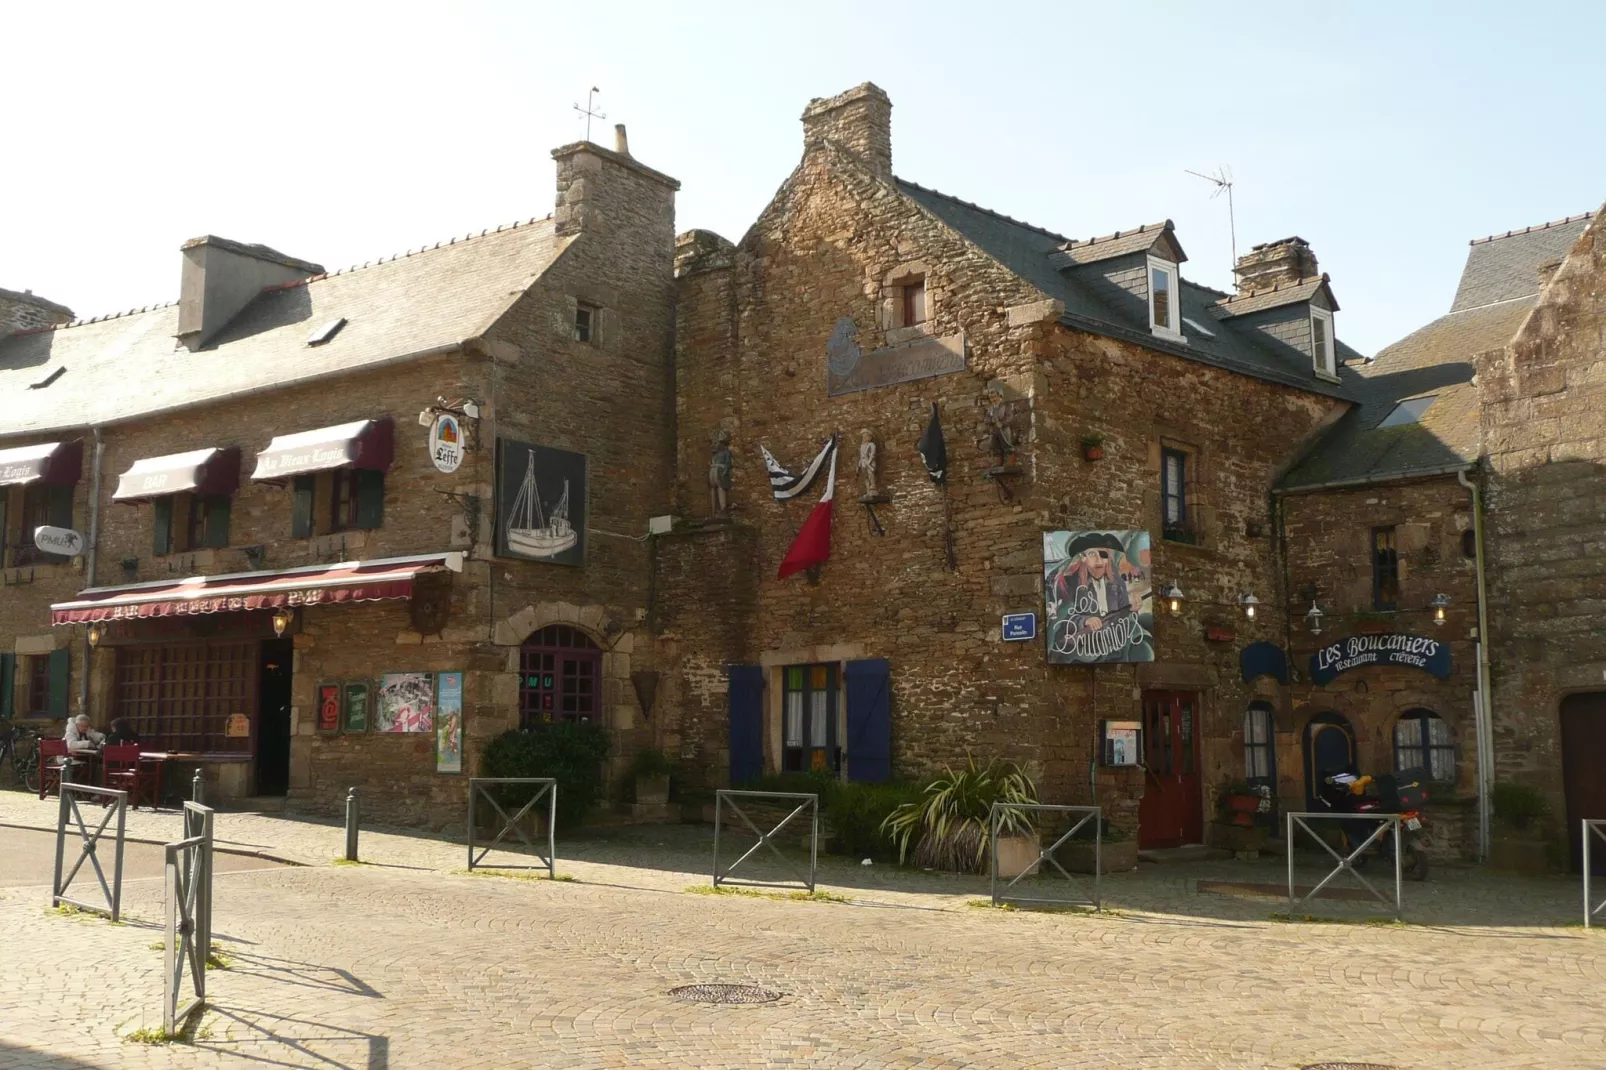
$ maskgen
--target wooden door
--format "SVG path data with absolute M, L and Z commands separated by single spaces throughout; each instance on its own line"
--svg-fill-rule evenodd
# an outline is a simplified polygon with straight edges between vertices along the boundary
M 1196 693 L 1151 691 L 1143 693 L 1143 716 L 1145 744 L 1145 789 L 1139 807 L 1139 846 L 1147 848 L 1173 847 L 1203 841 L 1203 803 L 1199 753 L 1198 700 Z
M 1315 714 L 1307 724 L 1303 739 L 1307 811 L 1320 812 L 1322 808 L 1317 801 L 1317 791 L 1325 777 L 1340 773 L 1357 773 L 1355 740 L 1352 728 L 1346 718 L 1335 712 L 1325 711 Z
M 1601 775 L 1606 766 L 1606 691 L 1567 696 L 1562 702 L 1560 713 L 1562 756 L 1567 830 L 1571 848 L 1571 871 L 1582 871 L 1581 820 L 1586 819 L 1606 819 L 1606 776 Z M 1597 837 L 1591 845 L 1593 875 L 1606 877 L 1606 844 Z

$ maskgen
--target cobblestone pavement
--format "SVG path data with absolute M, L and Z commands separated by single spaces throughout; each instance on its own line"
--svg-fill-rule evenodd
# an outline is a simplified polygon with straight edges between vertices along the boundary
M 708 830 L 642 827 L 560 845 L 560 882 L 465 875 L 464 847 L 410 834 L 364 832 L 362 867 L 329 866 L 343 842 L 340 828 L 256 815 L 219 814 L 219 843 L 310 864 L 218 874 L 214 931 L 232 965 L 208 974 L 211 1001 L 195 1043 L 145 1047 L 122 1038 L 160 1020 L 160 881 L 127 882 L 124 925 L 48 913 L 46 884 L 0 888 L 0 1069 L 85 1066 L 556 1067 L 1288 1067 L 1340 1058 L 1410 1067 L 1606 1067 L 1606 933 L 1583 930 L 1576 882 L 1504 880 L 1449 870 L 1407 890 L 1407 926 L 1271 921 L 1277 899 L 1198 894 L 1198 878 L 1276 882 L 1285 873 L 1278 862 L 1151 866 L 1105 879 L 1110 914 L 1002 912 L 968 905 L 985 894 L 985 881 L 828 861 L 821 887 L 852 900 L 846 904 L 687 894 L 687 886 L 707 883 Z M 675 985 L 714 981 L 762 983 L 786 995 L 757 1007 L 676 1003 L 665 993 Z M 45 826 L 55 805 L 0 792 L 0 824 Z M 178 818 L 145 812 L 130 817 L 130 836 L 173 837 Z M 1376 916 L 1365 904 L 1321 900 L 1313 914 Z

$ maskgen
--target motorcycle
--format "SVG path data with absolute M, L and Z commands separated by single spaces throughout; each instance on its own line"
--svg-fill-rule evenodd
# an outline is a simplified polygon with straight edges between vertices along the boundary
M 1429 861 L 1423 840 L 1423 832 L 1427 823 L 1423 811 L 1428 798 L 1425 775 L 1413 770 L 1399 773 L 1359 776 L 1345 772 L 1325 777 L 1317 796 L 1319 802 L 1332 813 L 1355 814 L 1398 814 L 1402 871 L 1409 880 L 1426 881 L 1429 871 Z M 1340 822 L 1341 851 L 1346 855 L 1375 831 L 1377 827 L 1361 821 Z M 1393 858 L 1392 832 L 1385 832 L 1351 863 L 1357 870 L 1365 868 L 1372 857 Z

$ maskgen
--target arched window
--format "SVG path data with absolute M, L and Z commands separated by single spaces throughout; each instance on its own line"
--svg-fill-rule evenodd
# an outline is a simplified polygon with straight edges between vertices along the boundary
M 1455 782 L 1455 747 L 1450 727 L 1434 712 L 1421 708 L 1408 711 L 1396 722 L 1394 733 L 1395 771 L 1400 772 L 1411 770 L 1424 770 L 1432 781 L 1446 783 Z
M 1256 701 L 1245 710 L 1243 727 L 1245 779 L 1252 784 L 1275 783 L 1274 730 L 1274 716 L 1272 707 L 1268 703 Z
M 600 686 L 602 651 L 580 630 L 564 625 L 551 625 L 531 635 L 521 649 L 520 708 L 520 727 L 527 729 L 551 722 L 600 722 Z

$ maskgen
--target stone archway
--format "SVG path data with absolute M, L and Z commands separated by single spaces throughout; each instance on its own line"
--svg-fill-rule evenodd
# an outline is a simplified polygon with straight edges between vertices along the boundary
M 601 662 L 601 699 L 602 723 L 614 731 L 627 732 L 640 727 L 640 714 L 631 683 L 632 659 L 635 643 L 635 631 L 623 627 L 602 605 L 580 606 L 565 602 L 544 602 L 527 605 L 495 625 L 493 642 L 508 649 L 506 667 L 495 689 L 496 706 L 505 713 L 509 728 L 518 725 L 520 649 L 530 636 L 552 625 L 567 625 L 586 635 L 603 651 Z

